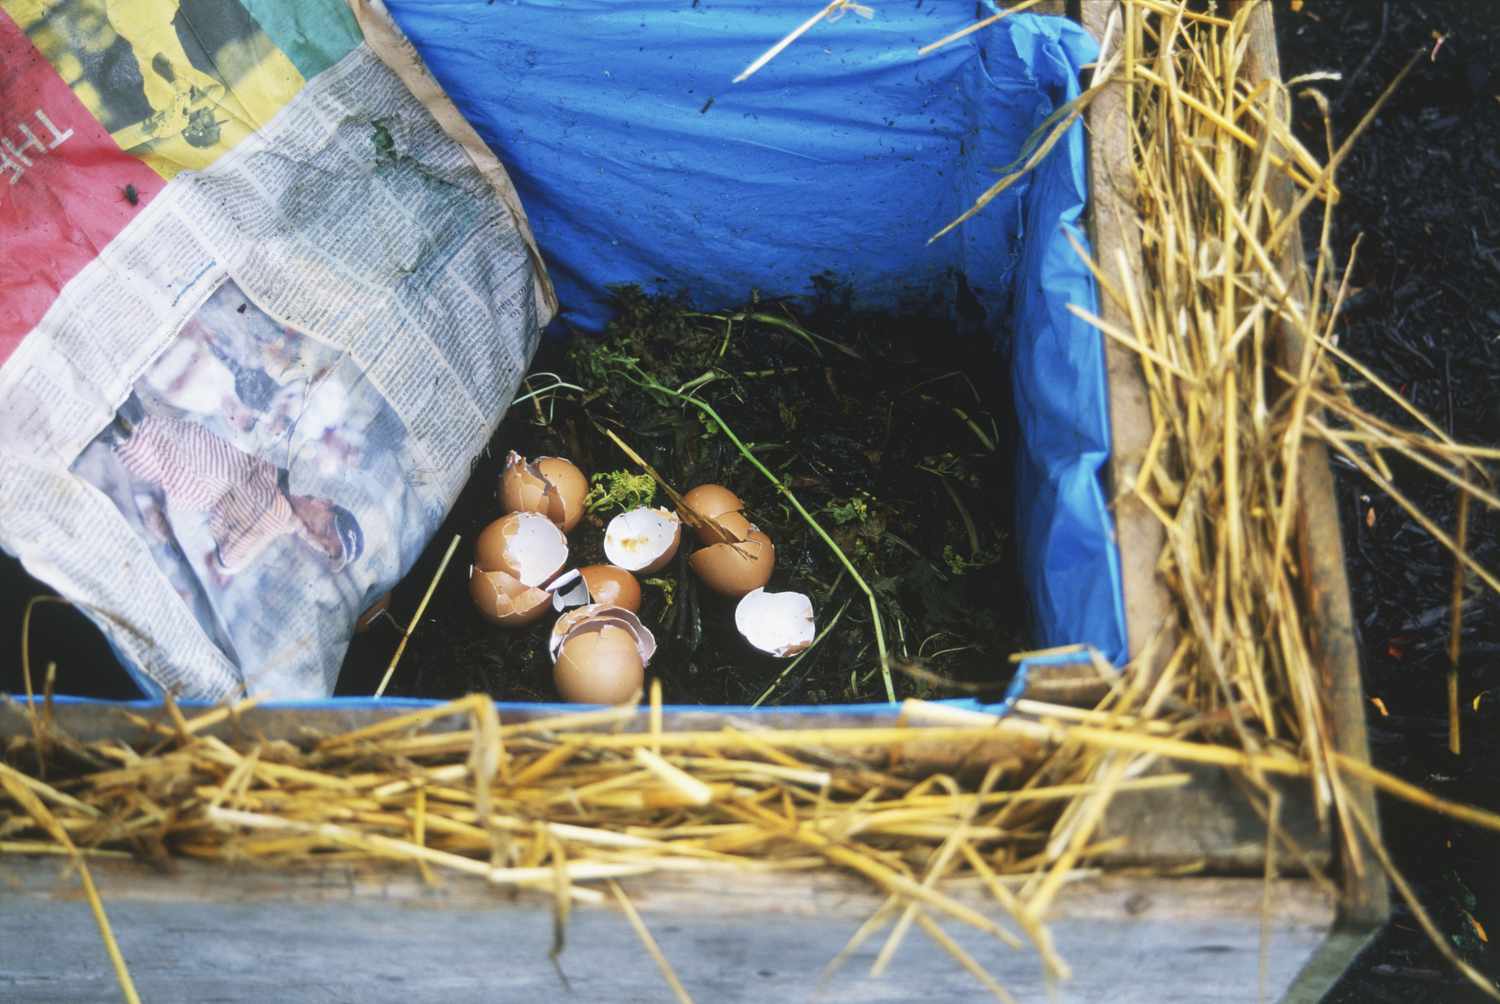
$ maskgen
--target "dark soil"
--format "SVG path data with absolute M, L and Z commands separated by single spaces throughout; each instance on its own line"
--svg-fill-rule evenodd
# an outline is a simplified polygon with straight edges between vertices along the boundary
M 738 322 L 688 315 L 678 299 L 618 290 L 615 320 L 603 339 L 584 335 L 544 346 L 532 368 L 531 387 L 547 387 L 555 374 L 578 388 L 512 407 L 449 520 L 393 600 L 393 611 L 408 617 L 455 532 L 469 542 L 501 512 L 494 497 L 505 450 L 568 457 L 591 475 L 640 472 L 602 430 L 611 428 L 679 492 L 705 482 L 726 485 L 747 503 L 747 514 L 776 544 L 776 568 L 768 589 L 801 591 L 812 597 L 819 626 L 838 624 L 782 679 L 788 664 L 752 650 L 733 628 L 734 601 L 710 593 L 687 568 L 688 534 L 675 562 L 644 581 L 642 618 L 660 643 L 650 668 L 671 703 L 750 704 L 775 684 L 765 704 L 815 704 L 885 700 L 867 601 L 830 549 L 708 417 L 696 409 L 637 385 L 646 375 L 672 389 L 690 383 L 828 531 L 877 594 L 891 654 L 918 659 L 944 678 L 1004 685 L 1008 654 L 1023 647 L 1025 610 L 1010 537 L 1013 458 L 1004 365 L 984 338 L 961 335 L 943 318 L 862 314 L 830 283 L 797 315 L 785 304 L 762 303 L 745 311 L 775 320 Z M 511 700 L 555 700 L 546 642 L 552 618 L 517 632 L 479 619 L 467 599 L 467 542 L 410 643 L 389 692 L 440 698 L 479 690 Z M 368 694 L 376 687 L 396 640 L 389 622 L 356 640 L 344 664 L 339 693 Z M 587 516 L 570 535 L 571 565 L 602 562 L 603 525 L 626 506 L 622 499 Z M 946 690 L 927 679 L 897 673 L 896 696 L 941 696 Z M 775 322 L 788 320 L 826 340 L 812 339 Z
M 1352 281 L 1356 289 L 1339 335 L 1342 344 L 1459 440 L 1500 446 L 1500 97 L 1500 4 L 1485 0 L 1307 0 L 1299 14 L 1276 4 L 1284 78 L 1323 69 L 1343 73 L 1343 82 L 1317 82 L 1335 108 L 1336 136 L 1343 138 L 1416 49 L 1446 36 L 1434 59 L 1424 58 L 1361 140 L 1343 170 L 1333 246 L 1344 251 L 1363 234 Z M 1462 756 L 1448 753 L 1445 682 L 1452 562 L 1428 535 L 1354 471 L 1337 469 L 1345 543 L 1361 646 L 1375 764 L 1442 796 L 1500 810 L 1500 599 L 1471 581 L 1462 634 Z M 1384 833 L 1394 856 L 1455 948 L 1473 965 L 1500 976 L 1500 842 L 1495 835 L 1387 800 L 1381 804 Z M 1397 906 L 1392 922 L 1327 999 L 1331 1003 L 1483 1000 L 1456 975 L 1427 940 L 1406 908 Z M 1436 478 L 1411 468 L 1397 470 L 1399 488 L 1451 531 L 1457 518 L 1453 491 Z M 1500 569 L 1500 514 L 1474 506 L 1468 546 L 1485 568 Z M 1301 102 L 1299 127 L 1311 150 L 1323 150 L 1322 127 L 1312 102 Z M 1360 402 L 1393 421 L 1403 421 L 1396 406 L 1367 391 Z

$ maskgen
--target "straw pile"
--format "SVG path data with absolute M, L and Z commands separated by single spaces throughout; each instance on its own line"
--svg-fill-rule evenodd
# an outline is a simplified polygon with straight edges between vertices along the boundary
M 1184 774 L 1147 771 L 1159 762 L 1209 762 L 1241 773 L 1247 795 L 1270 822 L 1266 876 L 1286 861 L 1317 871 L 1275 823 L 1281 801 L 1271 777 L 1307 778 L 1320 812 L 1342 841 L 1348 868 L 1390 867 L 1368 814 L 1348 794 L 1354 779 L 1500 829 L 1500 817 L 1436 800 L 1335 751 L 1306 614 L 1308 598 L 1295 535 L 1306 443 L 1323 440 L 1401 502 L 1382 455 L 1393 450 L 1441 474 L 1482 504 L 1499 505 L 1478 463 L 1493 456 L 1453 444 L 1420 415 L 1412 432 L 1370 418 L 1349 399 L 1340 365 L 1379 385 L 1333 338 L 1345 284 L 1335 273 L 1326 218 L 1338 198 L 1333 175 L 1348 143 L 1321 162 L 1293 138 L 1284 118 L 1290 97 L 1278 82 L 1253 84 L 1245 68 L 1249 3 L 1232 19 L 1191 12 L 1169 0 L 1125 0 L 1111 25 L 1091 89 L 1047 126 L 1026 163 L 998 183 L 971 214 L 1044 155 L 1107 87 L 1124 83 L 1143 273 L 1094 263 L 1102 294 L 1130 323 L 1090 320 L 1141 360 L 1155 428 L 1137 477 L 1119 490 L 1149 507 L 1166 533 L 1159 565 L 1178 614 L 1126 673 L 1099 666 L 1111 689 L 1094 709 L 1028 704 L 1006 719 L 910 703 L 896 728 L 684 732 L 662 728 L 658 694 L 636 707 L 503 724 L 483 696 L 307 742 L 229 741 L 206 733 L 245 706 L 187 719 L 170 703 L 162 720 L 139 719 L 140 743 L 77 743 L 54 727 L 43 704 L 28 705 L 33 734 L 0 751 L 0 852 L 69 854 L 97 905 L 85 861 L 94 854 L 185 855 L 231 863 L 286 864 L 331 859 L 406 862 L 428 874 L 443 870 L 553 897 L 561 934 L 571 907 L 614 902 L 636 928 L 681 1000 L 687 997 L 615 880 L 666 871 L 836 869 L 862 878 L 888 898 L 849 946 L 880 935 L 879 971 L 914 924 L 1002 1000 L 1009 995 L 946 931 L 968 924 L 1010 943 L 1016 935 L 946 893 L 955 881 L 986 888 L 1057 979 L 1069 972 L 1051 946 L 1044 920 L 1064 886 L 1115 845 L 1098 836 L 1109 801 L 1122 791 L 1184 784 Z M 1312 212 L 1323 220 L 1310 283 L 1300 282 L 1302 222 Z M 129 977 L 99 907 L 96 911 L 129 997 Z M 1462 562 L 1494 589 L 1500 581 L 1458 551 Z

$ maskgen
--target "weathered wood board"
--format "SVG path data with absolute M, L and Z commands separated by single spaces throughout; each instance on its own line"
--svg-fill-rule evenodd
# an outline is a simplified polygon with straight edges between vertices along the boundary
M 426 889 L 410 870 L 357 871 L 340 866 L 303 874 L 257 872 L 187 864 L 170 879 L 127 863 L 95 862 L 94 869 L 115 930 L 143 1000 L 154 1002 L 334 1002 L 514 1000 L 664 1001 L 671 993 L 625 919 L 615 908 L 576 908 L 559 963 L 571 993 L 547 959 L 552 937 L 550 906 L 545 896 L 508 897 L 472 880 L 449 882 L 442 891 Z M 990 999 L 988 992 L 915 926 L 881 979 L 867 975 L 882 938 L 873 938 L 815 995 L 819 973 L 881 901 L 853 881 L 827 875 L 736 877 L 731 884 L 712 877 L 659 877 L 626 884 L 648 927 L 696 1001 L 952 1002 Z M 1058 1004 L 1203 1004 L 1278 1000 L 1325 937 L 1334 909 L 1308 882 L 1281 882 L 1273 890 L 1265 999 L 1258 996 L 1261 882 L 1251 879 L 1108 879 L 1079 882 L 1061 898 L 1051 922 L 1058 949 L 1074 968 L 1074 978 L 1056 988 Z M 60 861 L 0 861 L 0 999 L 12 1004 L 117 1002 L 120 996 L 88 908 Z M 1047 990 L 1035 952 L 1013 950 L 974 930 L 946 922 L 943 927 L 1021 1001 L 1046 1001 Z M 1006 922 L 977 892 L 964 901 Z

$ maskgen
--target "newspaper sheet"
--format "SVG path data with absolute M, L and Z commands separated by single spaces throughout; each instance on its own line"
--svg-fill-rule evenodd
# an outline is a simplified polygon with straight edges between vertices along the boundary
M 53 4 L 0 0 L 0 342 L 0 545 L 97 621 L 144 689 L 210 701 L 247 693 L 306 698 L 330 694 L 354 620 L 410 566 L 448 509 L 514 393 L 555 304 L 527 225 L 503 170 L 447 103 L 377 4 L 299 3 L 225 0 L 191 23 L 176 0 L 66 0 Z

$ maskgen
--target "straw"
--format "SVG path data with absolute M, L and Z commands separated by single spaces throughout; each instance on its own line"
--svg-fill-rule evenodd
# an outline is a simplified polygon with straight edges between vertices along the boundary
M 995 24 L 1009 16 L 1021 13 L 1028 9 L 1037 5 L 1042 0 L 1024 0 L 1013 7 L 1006 9 L 949 34 L 938 40 L 920 48 L 917 56 L 925 56 L 952 43 Z
M 373 696 L 377 698 L 382 697 L 390 681 L 411 637 L 422 617 L 440 580 L 460 542 L 460 535 L 455 535 L 450 543 L 412 617 L 402 634 L 397 647 Z
M 804 34 L 824 20 L 833 18 L 845 11 L 851 11 L 865 18 L 872 17 L 874 12 L 870 7 L 850 0 L 832 0 L 826 6 L 798 26 L 754 60 L 739 74 L 731 82 L 735 84 L 742 82 L 757 72 Z

